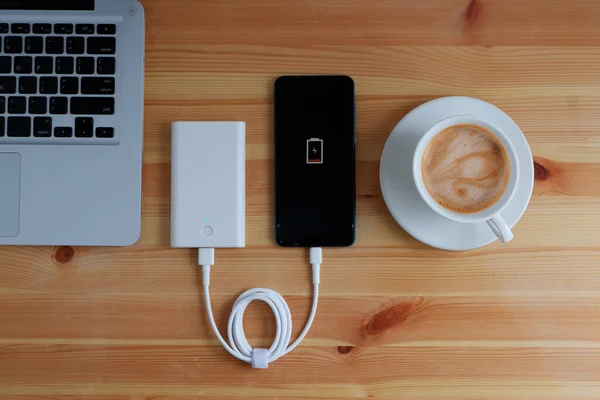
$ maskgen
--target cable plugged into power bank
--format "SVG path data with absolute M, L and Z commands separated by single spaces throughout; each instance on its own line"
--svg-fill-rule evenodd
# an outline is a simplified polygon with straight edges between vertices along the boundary
M 179 248 L 199 248 L 198 262 L 202 267 L 203 284 L 207 311 L 210 323 L 215 335 L 224 348 L 235 357 L 250 364 L 255 368 L 267 368 L 269 364 L 293 350 L 306 336 L 315 317 L 318 301 L 322 252 L 320 248 L 310 248 L 310 261 L 312 265 L 314 292 L 312 308 L 307 324 L 299 336 L 291 345 L 292 320 L 289 306 L 281 295 L 271 289 L 257 288 L 248 290 L 240 295 L 234 304 L 228 325 L 228 343 L 224 340 L 215 323 L 210 300 L 210 271 L 215 262 L 214 248 L 245 248 L 245 124 L 241 122 L 173 122 L 172 127 L 171 246 Z M 248 305 L 255 300 L 263 301 L 269 305 L 275 315 L 277 330 L 273 345 L 268 349 L 253 349 L 247 341 L 243 328 L 243 315 Z
M 215 264 L 214 248 L 200 248 L 199 253 L 199 258 L 198 262 L 202 267 L 203 284 L 206 307 L 209 319 L 213 332 L 223 347 L 233 356 L 252 365 L 253 368 L 267 368 L 270 363 L 289 353 L 300 344 L 310 329 L 316 314 L 319 294 L 320 272 L 320 266 L 322 262 L 322 248 L 310 248 L 310 261 L 312 265 L 314 293 L 312 306 L 309 318 L 304 328 L 296 340 L 290 346 L 292 327 L 292 318 L 288 304 L 280 294 L 270 289 L 262 288 L 249 289 L 240 295 L 234 303 L 228 322 L 228 333 L 229 343 L 227 343 L 217 328 L 212 310 L 210 298 L 210 280 L 211 266 Z M 274 341 L 269 349 L 251 347 L 243 330 L 243 315 L 248 305 L 255 300 L 265 302 L 272 310 L 276 320 L 276 333 Z

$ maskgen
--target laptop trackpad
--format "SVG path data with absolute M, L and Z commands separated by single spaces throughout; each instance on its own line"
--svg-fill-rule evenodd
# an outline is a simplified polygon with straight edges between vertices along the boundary
M 19 233 L 20 190 L 20 180 L 21 158 L 18 153 L 0 153 L 0 237 L 16 237 Z

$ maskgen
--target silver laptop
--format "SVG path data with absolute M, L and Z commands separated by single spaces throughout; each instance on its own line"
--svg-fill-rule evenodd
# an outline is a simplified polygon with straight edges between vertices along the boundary
M 143 134 L 144 36 L 144 11 L 141 4 L 133 0 L 0 0 L 0 245 L 131 245 L 139 239 L 141 223 L 141 181 Z

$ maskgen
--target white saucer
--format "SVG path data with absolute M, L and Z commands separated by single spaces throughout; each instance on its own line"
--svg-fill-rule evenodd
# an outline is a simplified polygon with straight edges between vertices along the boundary
M 380 168 L 380 180 L 383 196 L 390 212 L 403 229 L 416 239 L 431 246 L 447 250 L 466 250 L 478 248 L 493 242 L 496 238 L 486 223 L 462 224 L 445 219 L 429 208 L 421 198 L 415 186 L 412 173 L 412 159 L 417 144 L 422 135 L 436 122 L 455 115 L 471 115 L 496 125 L 508 135 L 515 147 L 519 159 L 520 177 L 517 191 L 513 199 L 500 214 L 512 228 L 522 216 L 531 198 L 534 182 L 534 174 L 532 153 L 522 131 L 511 118 L 498 108 L 484 101 L 467 97 L 445 97 L 428 102 L 414 109 L 397 124 L 387 141 L 383 153 Z

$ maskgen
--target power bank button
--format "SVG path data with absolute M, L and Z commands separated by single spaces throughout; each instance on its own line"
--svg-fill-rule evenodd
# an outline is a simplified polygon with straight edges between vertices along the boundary
M 202 229 L 202 234 L 206 236 L 210 236 L 213 232 L 213 230 L 211 226 L 204 226 Z

